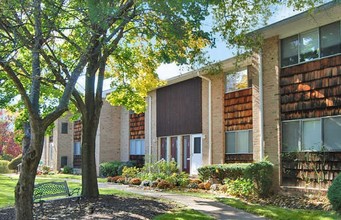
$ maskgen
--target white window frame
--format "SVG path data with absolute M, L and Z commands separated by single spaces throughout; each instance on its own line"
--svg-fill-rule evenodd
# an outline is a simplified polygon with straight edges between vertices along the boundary
M 227 144 L 226 137 L 228 133 L 234 133 L 247 131 L 248 133 L 248 143 L 249 145 L 251 141 L 251 145 L 253 145 L 253 140 L 250 140 L 251 137 L 253 137 L 253 129 L 246 129 L 244 130 L 239 130 L 229 131 L 225 131 L 225 154 L 231 155 L 242 154 L 253 154 L 253 146 L 249 146 L 248 145 L 248 149 L 249 151 L 250 147 L 252 148 L 252 152 L 242 152 L 228 153 L 227 150 L 227 146 L 228 148 Z M 252 135 L 251 136 L 250 138 L 250 131 Z

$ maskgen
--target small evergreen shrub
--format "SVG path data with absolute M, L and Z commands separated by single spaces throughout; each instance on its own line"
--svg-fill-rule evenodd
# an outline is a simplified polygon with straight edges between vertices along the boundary
M 73 172 L 73 168 L 70 167 L 66 165 L 66 166 L 63 167 L 62 172 L 64 174 L 72 174 Z
M 256 193 L 261 197 L 267 197 L 270 195 L 273 183 L 273 164 L 266 160 L 250 164 L 246 169 L 244 174 L 244 178 L 252 180 L 254 182 Z
M 111 176 L 115 176 L 119 175 L 118 170 L 121 164 L 121 162 L 115 161 L 111 162 L 107 162 L 103 163 L 100 164 L 100 176 L 105 177 Z
M 0 160 L 0 173 L 9 173 L 10 171 L 8 168 L 8 164 L 11 163 L 7 160 Z
M 201 167 L 198 170 L 199 176 L 201 180 L 206 181 L 210 180 L 211 179 L 217 179 L 221 184 L 223 180 L 227 178 L 231 179 L 235 179 L 242 178 L 244 174 L 246 167 L 251 164 L 245 163 L 235 163 L 233 164 L 225 164 L 209 165 Z
M 341 214 L 341 175 L 339 174 L 333 181 L 331 186 L 329 187 L 328 191 L 327 196 L 331 204 L 333 209 L 338 213 Z
M 135 167 L 136 165 L 137 164 L 132 161 L 128 161 L 126 162 L 122 162 L 119 166 L 117 171 L 117 175 L 122 175 L 124 167 Z
M 8 165 L 8 169 L 13 170 L 17 170 L 17 166 L 22 162 L 22 156 L 21 154 L 17 156 L 17 157 L 10 161 L 10 163 Z

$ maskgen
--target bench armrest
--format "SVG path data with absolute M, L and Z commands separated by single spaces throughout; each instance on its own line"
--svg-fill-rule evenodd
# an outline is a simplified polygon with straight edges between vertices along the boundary
M 70 196 L 79 196 L 80 192 L 80 188 L 76 188 L 74 189 L 70 192 Z

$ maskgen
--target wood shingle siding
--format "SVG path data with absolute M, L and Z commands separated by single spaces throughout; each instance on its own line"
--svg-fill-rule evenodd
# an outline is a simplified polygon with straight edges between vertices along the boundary
M 249 89 L 239 90 L 234 92 L 226 93 L 224 103 L 224 110 L 225 114 L 224 119 L 225 131 L 244 130 L 248 129 L 252 129 L 252 88 L 247 88 Z
M 75 121 L 74 124 L 74 142 L 80 142 L 81 140 L 82 128 L 82 124 L 81 120 L 77 120 L 79 121 Z
M 129 121 L 130 140 L 131 139 L 144 139 L 145 137 L 145 114 L 143 113 L 138 114 L 132 113 L 134 114 L 130 114 Z
M 341 86 L 341 55 L 314 61 L 291 67 L 284 68 L 281 70 L 280 83 L 281 105 L 281 116 L 282 120 L 328 116 L 341 114 Z

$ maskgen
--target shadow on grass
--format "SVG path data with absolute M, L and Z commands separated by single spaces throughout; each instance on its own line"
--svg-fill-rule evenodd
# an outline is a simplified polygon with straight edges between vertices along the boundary
M 179 210 L 161 215 L 154 218 L 152 219 L 155 220 L 186 220 L 190 219 L 201 220 L 211 220 L 215 219 L 211 217 L 200 212 L 193 210 L 185 209 L 181 209 L 183 210 Z

